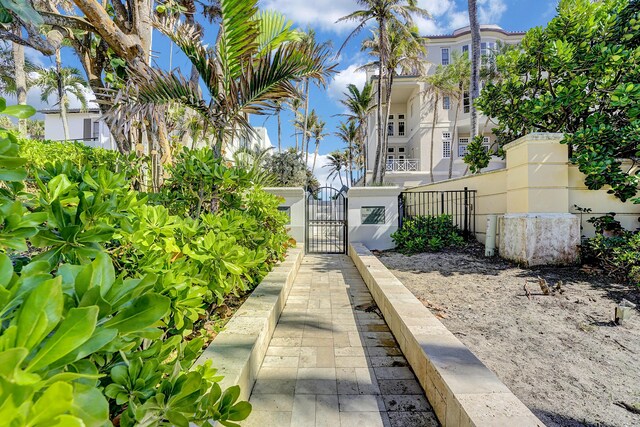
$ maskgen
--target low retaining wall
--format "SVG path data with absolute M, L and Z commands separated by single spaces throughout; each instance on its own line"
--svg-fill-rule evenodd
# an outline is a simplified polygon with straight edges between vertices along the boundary
M 234 315 L 222 331 L 196 361 L 194 365 L 199 365 L 210 359 L 213 361 L 213 367 L 218 368 L 217 375 L 225 376 L 220 385 L 223 389 L 235 385 L 239 385 L 241 389 L 240 399 L 245 400 L 249 399 L 258 371 L 261 365 L 280 315 L 285 305 L 291 287 L 299 269 L 304 254 L 302 248 L 293 248 L 288 251 L 287 259 L 278 265 L 267 275 Z
M 352 243 L 349 248 L 349 254 L 363 278 L 404 354 L 418 379 L 441 424 L 446 427 L 459 426 L 513 426 L 524 427 L 545 425 L 468 349 L 361 243 Z

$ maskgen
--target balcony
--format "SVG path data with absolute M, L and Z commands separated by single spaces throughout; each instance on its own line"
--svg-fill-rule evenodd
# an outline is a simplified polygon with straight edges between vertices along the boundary
M 415 172 L 419 171 L 419 159 L 394 159 L 392 160 L 387 160 L 386 167 L 386 172 Z

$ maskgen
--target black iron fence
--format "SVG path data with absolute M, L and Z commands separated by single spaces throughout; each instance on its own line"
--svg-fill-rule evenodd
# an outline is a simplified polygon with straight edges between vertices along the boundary
M 437 216 L 446 214 L 451 216 L 454 224 L 462 231 L 466 239 L 475 234 L 476 226 L 475 212 L 476 190 L 469 190 L 466 186 L 463 190 L 441 191 L 403 192 L 399 195 L 399 226 L 401 227 L 404 220 L 420 216 Z

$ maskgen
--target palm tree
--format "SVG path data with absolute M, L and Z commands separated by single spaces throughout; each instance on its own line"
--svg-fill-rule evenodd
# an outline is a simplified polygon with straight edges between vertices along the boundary
M 471 37 L 471 69 L 470 92 L 470 98 L 471 142 L 478 134 L 478 129 L 477 112 L 475 104 L 475 101 L 479 96 L 480 66 L 480 49 L 481 37 L 477 14 L 477 7 L 476 0 L 468 0 L 468 6 L 470 23 Z
M 358 125 L 355 120 L 349 120 L 346 122 L 341 122 L 335 134 L 339 138 L 347 145 L 346 154 L 346 163 L 349 173 L 349 185 L 353 186 L 353 165 L 355 160 L 356 165 L 360 164 L 362 160 L 361 156 L 362 152 L 358 143 L 359 133 Z
M 69 67 L 61 67 L 60 54 L 58 49 L 56 56 L 56 68 L 42 69 L 34 80 L 34 85 L 38 86 L 42 90 L 41 95 L 41 100 L 46 103 L 52 95 L 56 93 L 57 101 L 54 105 L 59 105 L 65 140 L 69 140 L 69 130 L 67 114 L 67 110 L 69 106 L 69 100 L 68 95 L 72 94 L 79 100 L 83 109 L 86 109 L 88 104 L 87 93 L 88 84 L 78 69 Z
M 315 141 L 315 146 L 313 162 L 312 169 L 311 168 L 312 174 L 315 170 L 315 167 L 318 154 L 319 151 L 320 141 L 329 134 L 324 133 L 324 129 L 327 123 L 318 118 L 315 123 L 313 127 L 311 128 L 311 132 Z
M 341 187 L 344 186 L 344 182 L 342 178 L 342 172 L 348 165 L 349 151 L 335 151 L 330 153 L 327 157 L 329 163 L 322 167 L 330 168 L 328 179 L 335 179 L 336 176 L 340 179 Z
M 347 91 L 344 99 L 340 101 L 348 110 L 349 112 L 346 116 L 357 124 L 358 134 L 358 140 L 359 150 L 362 156 L 361 163 L 365 169 L 365 176 L 367 167 L 368 157 L 367 149 L 368 143 L 368 134 L 367 129 L 369 116 L 374 107 L 373 98 L 373 85 L 368 81 L 360 91 L 355 85 L 351 84 L 347 85 Z M 366 185 L 366 175 L 363 181 L 363 185 Z
M 409 35 L 406 31 L 406 27 L 401 29 L 397 27 L 397 23 L 390 23 L 387 30 L 389 53 L 386 64 L 385 93 L 385 110 L 383 114 L 384 120 L 384 124 L 383 128 L 387 129 L 391 105 L 390 100 L 395 76 L 399 72 L 404 75 L 420 75 L 424 74 L 425 68 L 425 62 L 422 56 L 427 53 L 424 44 L 420 38 L 417 27 L 414 26 L 409 29 Z M 362 50 L 367 50 L 374 56 L 379 56 L 380 44 L 379 32 L 374 31 L 371 37 L 367 39 L 363 42 Z M 387 153 L 389 137 L 388 132 L 383 132 L 384 138 L 384 142 L 381 151 L 383 154 L 379 160 L 381 163 L 379 167 L 380 183 L 384 180 L 386 169 L 385 153 Z M 366 64 L 363 68 L 371 67 L 374 63 Z
M 452 132 L 451 153 L 448 172 L 448 179 L 452 178 L 454 156 L 456 152 L 457 130 L 457 125 L 459 112 L 464 100 L 464 93 L 469 90 L 471 66 L 468 56 L 453 52 L 450 64 L 445 67 L 446 82 L 443 86 L 446 94 L 454 101 L 456 106 Z
M 304 46 L 291 35 L 295 30 L 281 28 L 287 21 L 273 18 L 279 14 L 261 15 L 257 13 L 257 0 L 220 0 L 221 19 L 215 49 L 204 45 L 195 28 L 169 17 L 157 25 L 158 29 L 180 47 L 197 69 L 208 95 L 203 96 L 199 87 L 178 72 L 154 69 L 144 78 L 132 78 L 132 96 L 128 96 L 122 107 L 142 111 L 177 103 L 182 104 L 197 112 L 214 131 L 213 146 L 217 155 L 221 155 L 224 145 L 235 137 L 248 134 L 252 130 L 247 117 L 251 114 L 263 114 L 273 109 L 273 101 L 296 97 L 297 93 L 295 82 L 308 77 L 324 82 L 336 65 L 326 65 L 330 56 L 328 49 L 320 46 Z
M 308 149 L 310 140 L 308 122 L 309 111 L 310 93 L 310 77 L 303 78 L 304 85 L 304 114 L 302 124 L 303 124 L 302 133 L 302 143 L 305 154 L 305 162 L 308 162 Z M 331 42 L 318 43 L 316 40 L 316 34 L 314 29 L 308 29 L 302 36 L 301 44 L 305 50 L 309 49 L 313 50 L 318 48 L 327 49 L 331 49 Z M 324 86 L 324 81 L 317 80 L 317 82 Z
M 295 150 L 297 153 L 300 149 L 299 144 L 299 134 L 297 124 L 300 119 L 300 113 L 299 111 L 302 104 L 302 99 L 298 96 L 288 99 L 288 106 L 289 110 L 293 113 L 294 117 L 293 121 L 295 142 Z
M 278 152 L 282 152 L 282 135 L 281 118 L 281 114 L 283 107 L 283 101 L 281 100 L 278 100 L 274 101 L 274 110 L 277 117 L 277 132 L 278 148 Z
M 376 161 L 374 165 L 373 180 L 376 181 L 378 177 L 378 168 L 380 164 L 381 152 L 383 142 L 382 97 L 382 82 L 386 68 L 389 54 L 387 29 L 389 25 L 395 25 L 408 36 L 410 35 L 409 28 L 413 27 L 413 14 L 422 17 L 430 17 L 426 10 L 417 7 L 417 0 L 357 0 L 357 3 L 363 6 L 363 8 L 339 19 L 338 22 L 345 21 L 356 21 L 357 27 L 349 34 L 342 47 L 354 36 L 367 26 L 370 21 L 375 21 L 379 35 L 380 43 L 378 51 L 377 110 L 377 134 Z
M 433 109 L 432 116 L 430 151 L 430 178 L 431 182 L 434 182 L 433 168 L 434 164 L 435 129 L 438 119 L 439 105 L 442 98 L 455 91 L 451 86 L 446 67 L 439 65 L 434 73 L 424 79 L 428 85 L 424 95 L 431 99 L 431 104 Z

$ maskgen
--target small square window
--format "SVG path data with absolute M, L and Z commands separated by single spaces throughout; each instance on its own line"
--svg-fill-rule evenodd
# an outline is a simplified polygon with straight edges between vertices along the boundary
M 361 224 L 385 224 L 385 206 L 376 206 L 374 207 L 361 207 Z
M 393 147 L 388 147 L 388 151 L 389 153 L 393 153 L 395 150 L 395 148 Z
M 403 115 L 400 115 L 398 116 L 399 120 L 403 120 L 405 119 L 405 115 L 401 114 Z
M 394 115 L 389 115 L 389 120 L 394 120 Z
M 399 147 L 398 150 L 399 153 L 403 153 L 405 152 L 405 148 L 403 147 Z

